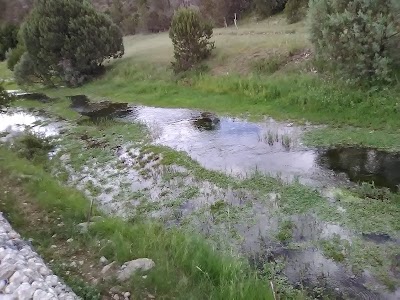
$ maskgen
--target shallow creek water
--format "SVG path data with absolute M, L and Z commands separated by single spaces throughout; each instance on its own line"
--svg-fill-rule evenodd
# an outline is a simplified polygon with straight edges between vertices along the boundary
M 297 178 L 302 182 L 317 187 L 344 185 L 360 181 L 373 181 L 378 185 L 395 189 L 400 182 L 400 155 L 364 148 L 309 149 L 301 143 L 301 136 L 310 126 L 295 126 L 289 123 L 280 123 L 268 118 L 259 124 L 232 118 L 222 118 L 214 122 L 214 116 L 208 117 L 206 122 L 200 112 L 186 109 L 170 109 L 146 107 L 131 107 L 130 112 L 119 119 L 124 122 L 141 122 L 147 125 L 156 144 L 161 144 L 186 153 L 206 168 L 221 171 L 241 177 L 246 177 L 256 170 L 290 180 Z M 271 214 L 275 209 L 274 199 L 279 196 L 270 193 L 270 202 L 255 202 L 248 216 L 232 227 L 245 239 L 241 245 L 243 252 L 248 254 L 253 265 L 261 269 L 264 263 L 281 257 L 285 259 L 284 275 L 288 277 L 291 283 L 314 286 L 326 282 L 327 288 L 337 292 L 335 298 L 362 299 L 400 299 L 400 290 L 391 293 L 379 288 L 369 289 L 368 285 L 376 287 L 377 283 L 374 277 L 366 270 L 357 278 L 348 268 L 325 257 L 316 247 L 296 248 L 289 248 L 271 239 L 271 232 L 276 232 L 281 216 Z M 92 178 L 89 172 L 113 176 L 114 180 L 105 186 L 113 192 L 99 195 L 104 203 L 115 209 L 124 210 L 123 204 L 115 202 L 115 198 L 121 198 L 118 188 L 123 180 L 129 181 L 131 192 L 149 190 L 151 201 L 164 201 L 165 186 L 160 185 L 159 171 L 155 169 L 153 179 L 139 180 L 140 172 L 133 168 L 138 153 L 121 147 L 117 152 L 118 159 L 125 165 L 125 179 L 121 179 L 123 173 L 111 165 L 84 167 L 83 174 L 75 174 L 75 181 L 83 185 L 89 180 L 95 181 L 104 186 L 101 178 Z M 10 132 L 3 140 L 27 129 L 49 136 L 57 135 L 62 127 L 59 122 L 53 122 L 37 113 L 18 110 L 11 110 L 7 112 L 0 112 L 0 133 L 5 131 Z M 290 216 L 296 226 L 293 235 L 293 241 L 300 243 L 315 241 L 337 235 L 342 239 L 350 241 L 359 235 L 338 225 L 320 221 L 311 213 Z M 209 183 L 200 185 L 200 195 L 184 202 L 179 206 L 180 214 L 177 219 L 217 200 L 226 198 L 229 203 L 239 207 L 247 198 L 255 196 L 248 191 L 221 190 Z M 203 233 L 227 229 L 215 225 L 214 215 L 198 221 L 198 226 Z M 180 182 L 176 181 L 176 189 L 170 185 L 168 198 L 179 198 L 178 186 L 198 184 L 189 177 Z M 382 235 L 366 235 L 362 237 L 377 243 L 398 243 Z M 130 201 L 133 206 L 140 201 Z M 149 168 L 157 168 L 151 164 Z
M 343 147 L 327 149 L 310 149 L 301 143 L 301 135 L 306 130 L 310 130 L 311 126 L 295 126 L 291 123 L 277 122 L 269 118 L 259 123 L 254 123 L 232 118 L 222 117 L 218 124 L 202 128 L 197 122 L 200 112 L 186 109 L 173 109 L 146 107 L 137 107 L 124 119 L 143 122 L 147 124 L 153 135 L 155 142 L 187 153 L 206 168 L 238 175 L 250 174 L 256 170 L 275 176 L 279 176 L 289 180 L 296 178 L 303 183 L 319 186 L 324 185 L 331 185 L 339 181 L 342 185 L 347 179 L 356 182 L 374 182 L 378 186 L 388 187 L 394 190 L 400 183 L 400 154 L 391 154 L 381 151 L 365 148 Z

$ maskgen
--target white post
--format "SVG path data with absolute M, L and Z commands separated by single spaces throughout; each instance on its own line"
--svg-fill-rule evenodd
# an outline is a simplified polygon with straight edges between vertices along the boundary
M 237 21 L 237 15 L 235 12 L 234 17 L 234 24 L 237 30 L 238 30 Z

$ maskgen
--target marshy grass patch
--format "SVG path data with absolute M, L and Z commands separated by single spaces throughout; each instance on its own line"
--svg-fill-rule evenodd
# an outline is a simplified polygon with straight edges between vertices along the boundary
M 158 297 L 181 297 L 195 299 L 200 295 L 218 299 L 273 299 L 269 284 L 248 267 L 244 261 L 218 253 L 199 237 L 187 234 L 177 229 L 166 229 L 161 225 L 153 222 L 127 223 L 123 220 L 104 216 L 101 222 L 96 222 L 85 237 L 86 243 L 80 245 L 81 250 L 87 250 L 93 254 L 93 249 L 89 247 L 99 241 L 109 240 L 96 255 L 103 255 L 109 259 L 121 263 L 137 257 L 151 257 L 156 263 L 156 268 L 148 274 L 147 280 L 136 281 L 132 278 L 131 285 L 126 286 L 133 296 L 140 298 L 149 292 Z M 80 193 L 70 188 L 64 187 L 57 182 L 39 166 L 33 165 L 2 147 L 0 151 L 0 156 L 7 159 L 5 163 L 0 166 L 2 186 L 5 186 L 5 179 L 8 186 L 16 185 L 26 193 L 28 200 L 36 205 L 38 214 L 45 214 L 52 212 L 59 216 L 65 226 L 55 226 L 60 233 L 66 228 L 70 228 L 86 219 L 86 213 L 89 208 L 89 201 Z M 38 227 L 29 226 L 29 218 L 19 216 L 19 224 L 18 229 L 23 231 L 26 237 L 35 233 Z M 18 182 L 13 181 L 9 174 L 12 169 L 14 173 L 30 173 L 41 180 L 36 181 Z M 36 237 L 39 244 L 44 239 L 50 240 L 54 234 L 50 231 L 42 233 Z M 107 293 L 110 286 L 100 284 L 96 287 L 103 293 Z M 81 295 L 92 292 L 86 288 L 83 288 Z M 63 234 L 76 236 L 70 230 Z M 63 261 L 64 257 L 56 257 L 59 262 Z M 54 258 L 50 252 L 45 258 Z M 73 284 L 76 290 L 80 289 L 78 284 Z M 164 280 L 167 273 L 169 280 Z

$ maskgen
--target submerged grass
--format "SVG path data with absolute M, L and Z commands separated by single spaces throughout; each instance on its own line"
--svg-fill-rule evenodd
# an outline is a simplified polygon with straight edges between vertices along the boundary
M 114 218 L 104 217 L 103 222 L 97 222 L 90 230 L 82 247 L 89 247 L 97 241 L 106 240 L 111 241 L 99 250 L 98 256 L 103 255 L 110 260 L 115 260 L 121 263 L 131 259 L 142 257 L 149 257 L 156 261 L 156 268 L 150 272 L 146 281 L 132 278 L 130 287 L 132 295 L 136 298 L 140 298 L 148 292 L 159 298 L 202 299 L 273 299 L 268 283 L 250 270 L 248 264 L 231 257 L 219 254 L 200 238 L 193 234 L 189 235 L 176 229 L 167 230 L 160 225 L 152 222 L 133 223 Z M 0 157 L 2 161 L 0 169 L 1 175 L 0 180 L 5 184 L 6 177 L 14 185 L 24 190 L 43 213 L 59 215 L 66 228 L 72 228 L 77 224 L 84 221 L 90 204 L 79 191 L 62 186 L 40 167 L 18 157 L 8 149 L 0 146 Z M 41 239 L 50 240 L 52 232 L 48 232 L 36 237 L 39 243 Z M 23 228 L 27 221 L 19 219 L 18 228 Z M 26 232 L 34 232 L 35 228 L 25 228 Z

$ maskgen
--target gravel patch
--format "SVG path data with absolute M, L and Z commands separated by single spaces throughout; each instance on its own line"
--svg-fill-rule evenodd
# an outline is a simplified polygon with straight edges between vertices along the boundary
M 0 300 L 9 300 L 14 299 L 23 300 L 27 299 L 40 300 L 60 299 L 61 300 L 72 300 L 79 299 L 68 286 L 65 285 L 48 267 L 43 260 L 32 248 L 29 243 L 21 239 L 20 235 L 14 231 L 9 223 L 0 212 Z

